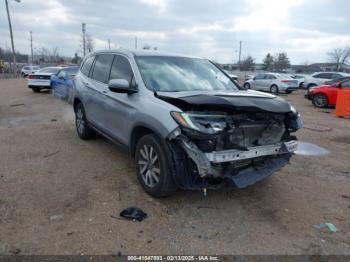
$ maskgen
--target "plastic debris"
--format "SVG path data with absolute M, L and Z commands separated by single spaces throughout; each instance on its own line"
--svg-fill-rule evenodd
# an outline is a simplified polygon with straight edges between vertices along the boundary
M 146 218 L 147 218 L 147 214 L 140 209 L 136 207 L 129 207 L 125 209 L 120 213 L 120 215 L 121 217 L 132 220 L 136 220 L 140 222 L 141 221 Z
M 337 232 L 338 231 L 335 225 L 331 223 L 328 222 L 326 223 L 315 225 L 314 226 L 314 227 L 320 230 L 326 228 L 328 228 L 329 231 L 333 233 Z

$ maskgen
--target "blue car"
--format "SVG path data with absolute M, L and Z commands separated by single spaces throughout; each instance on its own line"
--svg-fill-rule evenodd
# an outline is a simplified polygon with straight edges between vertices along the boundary
M 54 96 L 61 98 L 68 101 L 69 103 L 72 96 L 73 78 L 74 78 L 78 71 L 78 67 L 65 67 L 67 68 L 62 68 L 56 75 L 52 75 L 51 78 L 51 84 Z

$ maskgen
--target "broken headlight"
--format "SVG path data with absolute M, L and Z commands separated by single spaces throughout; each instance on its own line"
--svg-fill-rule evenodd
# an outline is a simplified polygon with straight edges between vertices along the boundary
M 182 127 L 194 130 L 202 133 L 209 134 L 213 134 L 218 133 L 224 130 L 227 126 L 226 121 L 226 115 L 206 114 L 193 113 L 177 112 L 170 112 L 175 121 Z

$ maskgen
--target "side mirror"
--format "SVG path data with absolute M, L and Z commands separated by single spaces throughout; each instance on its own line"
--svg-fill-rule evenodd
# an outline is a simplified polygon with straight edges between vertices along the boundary
M 256 77 L 253 77 L 253 80 L 256 80 Z
M 336 87 L 341 88 L 342 87 L 342 83 L 341 82 L 337 82 L 339 83 L 336 83 Z
M 138 90 L 131 86 L 130 85 L 129 81 L 128 81 L 124 79 L 111 79 L 108 84 L 108 87 L 110 91 L 117 93 L 123 93 L 132 94 L 138 92 L 136 91 Z
M 57 77 L 62 80 L 64 80 L 66 79 L 62 76 Z

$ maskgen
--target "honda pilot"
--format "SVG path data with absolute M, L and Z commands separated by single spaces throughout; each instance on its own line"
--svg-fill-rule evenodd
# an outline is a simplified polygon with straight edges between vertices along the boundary
M 242 88 L 214 63 L 206 59 L 189 56 L 164 53 L 156 51 L 130 51 L 121 49 L 94 52 L 86 56 L 74 81 L 74 98 L 73 103 L 76 119 L 76 128 L 79 138 L 86 140 L 94 138 L 97 133 L 126 148 L 136 160 L 136 174 L 143 189 L 152 196 L 159 197 L 170 195 L 178 189 L 200 190 L 215 189 L 225 185 L 230 185 L 243 188 L 253 184 L 269 176 L 287 164 L 297 148 L 296 137 L 292 134 L 302 127 L 301 115 L 288 102 L 274 95 Z

